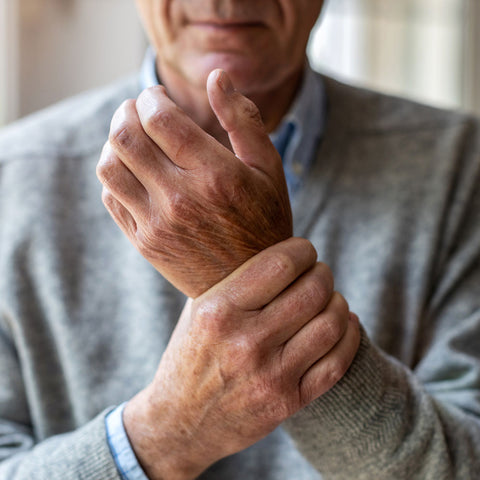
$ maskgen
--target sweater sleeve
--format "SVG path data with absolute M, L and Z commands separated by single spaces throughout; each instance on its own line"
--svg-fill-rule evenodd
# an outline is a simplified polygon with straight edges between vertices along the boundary
M 401 479 L 438 480 L 456 478 L 474 478 L 480 470 L 480 430 L 478 389 L 470 391 L 462 389 L 456 392 L 458 403 L 446 401 L 445 397 L 454 396 L 455 382 L 461 382 L 462 378 L 445 380 L 444 395 L 432 395 L 412 372 L 377 349 L 363 332 L 361 345 L 355 361 L 348 373 L 331 391 L 298 413 L 286 423 L 287 429 L 304 455 L 322 474 L 325 479 Z M 472 410 L 458 406 L 460 402 L 469 403 Z M 464 372 L 463 379 L 474 374 L 470 372 Z
M 27 443 L 32 443 L 32 439 L 24 434 L 22 427 L 4 421 L 0 422 L 0 441 L 3 445 L 2 450 L 8 450 L 12 456 L 0 463 L 0 480 L 7 480 L 63 480 L 97 479 L 108 480 L 121 480 L 108 446 L 105 434 L 104 412 L 76 431 L 51 437 L 29 449 L 21 448 Z
M 27 404 L 21 373 L 21 367 L 12 344 L 7 335 L 0 330 L 0 480 L 73 480 L 88 479 L 121 480 L 116 467 L 107 442 L 105 426 L 105 417 L 108 411 L 104 411 L 82 427 L 72 432 L 53 436 L 44 441 L 37 443 L 30 419 L 30 410 Z
M 463 154 L 470 150 L 468 158 L 458 158 L 459 167 L 443 218 L 442 231 L 434 256 L 430 287 L 425 295 L 423 312 L 418 320 L 418 338 L 398 338 L 399 342 L 416 342 L 416 358 L 407 366 L 377 348 L 363 330 L 360 349 L 348 372 L 338 384 L 288 421 L 286 427 L 307 459 L 320 471 L 325 479 L 389 479 L 432 480 L 477 478 L 480 471 L 480 294 L 480 161 L 479 149 L 465 147 Z M 387 320 L 382 328 L 388 328 Z

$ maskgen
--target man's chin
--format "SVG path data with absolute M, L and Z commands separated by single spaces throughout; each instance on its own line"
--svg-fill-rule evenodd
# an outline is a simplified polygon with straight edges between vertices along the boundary
M 190 63 L 189 68 L 189 77 L 194 81 L 198 81 L 200 87 L 204 87 L 209 74 L 212 70 L 219 68 L 225 70 L 229 75 L 236 89 L 247 95 L 252 92 L 265 89 L 264 83 L 268 77 L 265 77 L 265 67 L 259 63 L 240 55 L 236 54 L 217 53 L 205 56 L 199 61 Z

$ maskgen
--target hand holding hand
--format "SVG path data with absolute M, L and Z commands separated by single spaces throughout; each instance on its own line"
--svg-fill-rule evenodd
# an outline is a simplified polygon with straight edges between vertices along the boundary
M 97 167 L 97 174 L 104 186 L 103 201 L 113 218 L 135 246 L 168 280 L 190 297 L 196 297 L 218 282 L 256 253 L 292 235 L 292 219 L 281 159 L 269 139 L 255 105 L 235 90 L 225 72 L 215 70 L 209 77 L 207 87 L 210 103 L 219 121 L 228 134 L 234 153 L 206 133 L 169 99 L 163 87 L 154 87 L 142 92 L 137 101 L 127 100 L 114 115 L 109 138 Z
M 359 344 L 358 320 L 340 294 L 333 291 L 333 278 L 327 266 L 316 262 L 316 252 L 307 240 L 291 238 L 264 250 L 194 301 L 188 301 L 161 362 L 153 383 L 128 403 L 124 413 L 125 426 L 137 457 L 151 479 L 193 479 L 217 460 L 246 448 L 267 435 L 288 417 L 330 389 L 344 374 L 353 360 Z

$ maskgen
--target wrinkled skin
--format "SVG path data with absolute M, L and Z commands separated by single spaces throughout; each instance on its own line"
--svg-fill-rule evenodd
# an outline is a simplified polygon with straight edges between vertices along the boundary
M 225 73 L 213 72 L 207 87 L 212 107 L 229 136 L 235 154 L 202 130 L 167 97 L 164 87 L 148 88 L 138 99 L 125 102 L 116 113 L 112 122 L 110 137 L 97 167 L 97 173 L 104 186 L 103 200 L 112 216 L 136 247 L 163 275 L 188 296 L 196 297 L 218 282 L 256 253 L 292 235 L 292 221 L 289 200 L 280 157 L 270 141 L 255 105 L 234 89 Z
M 127 100 L 116 113 L 96 172 L 103 184 L 103 201 L 116 222 L 142 254 L 189 298 L 152 382 L 127 403 L 122 421 L 137 459 L 151 480 L 191 480 L 216 461 L 250 446 L 275 429 L 285 419 L 333 387 L 352 364 L 360 342 L 359 322 L 342 296 L 334 291 L 332 274 L 326 265 L 316 262 L 316 253 L 309 241 L 292 237 L 292 219 L 281 161 L 266 133 L 276 127 L 289 107 L 301 79 L 308 33 L 324 1 L 318 0 L 263 0 L 260 7 L 258 0 L 137 0 L 150 40 L 158 54 L 157 65 L 164 86 L 148 89 L 135 100 Z
M 152 383 L 128 404 L 124 413 L 124 421 L 137 456 L 151 479 L 193 479 L 215 461 L 244 449 L 261 439 L 291 415 L 331 388 L 343 375 L 352 361 L 359 343 L 358 321 L 341 295 L 333 290 L 332 274 L 326 265 L 316 262 L 316 253 L 308 240 L 291 238 L 263 251 L 195 300 L 188 300 Z
M 115 220 L 142 254 L 167 278 L 187 295 L 195 297 L 220 280 L 254 254 L 292 234 L 291 212 L 280 159 L 265 133 L 276 127 L 289 107 L 301 80 L 309 34 L 322 7 L 324 0 L 263 0 L 260 9 L 257 0 L 137 0 L 138 9 L 151 43 L 157 54 L 157 68 L 165 88 L 148 89 L 136 100 L 127 101 L 114 116 L 110 138 L 98 166 L 98 174 L 105 187 L 103 194 L 104 203 Z M 213 73 L 207 82 L 208 75 L 216 68 L 224 69 L 224 74 Z M 239 91 L 233 91 L 230 77 Z
M 204 129 L 211 132 L 208 103 L 205 93 L 205 84 L 211 71 L 218 68 L 225 70 L 238 90 L 252 100 L 259 108 L 268 130 L 273 130 L 288 109 L 295 94 L 305 61 L 305 52 L 310 32 L 322 8 L 324 0 L 243 0 L 135 0 L 151 44 L 157 53 L 157 70 L 173 101 L 189 114 Z

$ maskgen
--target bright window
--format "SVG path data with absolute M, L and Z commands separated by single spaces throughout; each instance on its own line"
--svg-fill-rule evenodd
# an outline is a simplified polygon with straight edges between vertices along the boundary
M 324 69 L 355 83 L 446 107 L 461 107 L 480 110 L 479 97 L 479 49 L 480 0 L 331 0 L 328 4 L 322 21 L 312 37 L 310 48 L 311 61 L 318 68 Z

